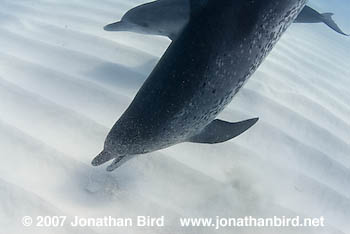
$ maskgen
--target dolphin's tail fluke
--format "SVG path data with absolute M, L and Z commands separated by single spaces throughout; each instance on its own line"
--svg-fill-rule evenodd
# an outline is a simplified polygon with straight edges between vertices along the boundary
M 258 121 L 258 117 L 253 119 L 246 120 L 240 122 L 232 123 L 217 119 L 213 121 L 207 126 L 197 135 L 192 137 L 187 141 L 194 143 L 199 143 L 212 144 L 221 143 L 229 140 L 233 138 L 238 136 L 246 131 Z
M 321 14 L 322 17 L 322 21 L 331 28 L 335 31 L 343 35 L 348 36 L 350 35 L 345 33 L 344 33 L 335 22 L 332 17 L 335 14 L 331 13 L 325 13 Z

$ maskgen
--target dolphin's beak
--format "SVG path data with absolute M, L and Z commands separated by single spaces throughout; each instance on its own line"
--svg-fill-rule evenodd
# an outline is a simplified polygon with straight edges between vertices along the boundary
M 126 31 L 130 30 L 130 25 L 127 23 L 122 21 L 118 21 L 120 22 L 116 22 L 111 24 L 106 25 L 104 28 L 105 31 Z
M 126 162 L 127 160 L 126 156 L 121 156 L 115 159 L 114 160 L 111 165 L 110 164 L 107 168 L 107 171 L 111 172 L 112 171 L 116 169 Z
M 91 163 L 94 166 L 98 166 L 103 164 L 109 161 L 114 158 L 113 157 L 112 154 L 111 154 L 106 151 L 102 151 L 100 154 L 95 157 Z

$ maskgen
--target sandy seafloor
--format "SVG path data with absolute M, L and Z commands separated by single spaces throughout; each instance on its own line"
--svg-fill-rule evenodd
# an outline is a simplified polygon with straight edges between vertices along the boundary
M 139 156 L 111 174 L 107 173 L 104 166 L 96 168 L 90 166 L 91 159 L 102 149 L 104 140 L 110 128 L 126 108 L 170 42 L 167 38 L 124 33 L 103 32 L 104 25 L 118 20 L 126 10 L 143 2 L 136 0 L 0 0 L 0 228 L 0 234 L 25 233 L 150 233 L 154 234 L 193 233 L 345 233 L 350 232 L 350 40 L 332 31 L 323 25 L 292 25 L 267 59 L 220 117 L 231 122 L 259 116 L 261 121 L 246 133 L 224 144 L 212 145 L 183 144 L 148 155 Z M 74 228 L 67 226 L 60 228 L 26 228 L 21 225 L 21 218 L 26 215 L 56 215 L 92 217 L 114 216 L 119 217 L 133 217 L 138 215 L 165 216 L 167 221 L 166 228 Z M 258 217 L 281 216 L 325 217 L 327 228 L 224 228 L 217 231 L 210 228 L 180 228 L 178 222 L 178 217 L 237 217 L 251 214 Z M 350 32 L 349 18 L 350 6 L 347 0 L 323 1 L 310 3 L 322 12 L 329 11 L 336 13 L 335 18 L 345 31 Z

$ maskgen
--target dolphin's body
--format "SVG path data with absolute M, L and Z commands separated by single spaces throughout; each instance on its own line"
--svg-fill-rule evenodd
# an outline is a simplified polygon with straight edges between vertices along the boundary
M 166 36 L 173 40 L 183 29 L 190 19 L 190 5 L 189 0 L 159 0 L 152 2 L 143 4 L 131 9 L 122 17 L 121 21 L 105 26 L 104 30 L 111 31 L 129 31 L 144 34 L 157 35 Z M 316 10 L 306 6 L 297 18 L 295 22 L 300 23 L 324 23 L 337 32 L 341 34 L 346 35 L 336 24 L 331 17 L 334 14 L 330 13 L 319 14 Z
M 104 149 L 91 163 L 95 166 L 100 165 L 114 158 L 113 163 L 106 169 L 112 171 L 134 156 L 166 148 L 182 142 L 205 143 L 211 144 L 224 142 L 241 134 L 257 122 L 257 118 L 235 123 L 226 122 L 215 118 L 222 111 L 257 68 L 274 46 L 282 34 L 297 16 L 307 0 L 261 0 L 257 1 L 237 0 L 191 0 L 191 19 L 183 31 L 169 47 L 141 88 L 130 105 L 113 127 L 106 139 Z

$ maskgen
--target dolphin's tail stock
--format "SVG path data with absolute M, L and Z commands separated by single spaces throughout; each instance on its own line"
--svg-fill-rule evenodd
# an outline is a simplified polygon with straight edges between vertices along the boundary
M 258 118 L 254 118 L 240 122 L 232 123 L 216 119 L 213 121 L 198 134 L 189 139 L 188 141 L 194 143 L 199 143 L 212 144 L 221 143 L 229 140 L 233 138 L 238 136 L 246 131 L 255 124 L 258 120 Z
M 331 13 L 325 13 L 321 14 L 322 17 L 322 21 L 331 28 L 335 31 L 343 35 L 348 36 L 350 35 L 345 33 L 344 33 L 335 22 L 332 17 L 335 14 Z

